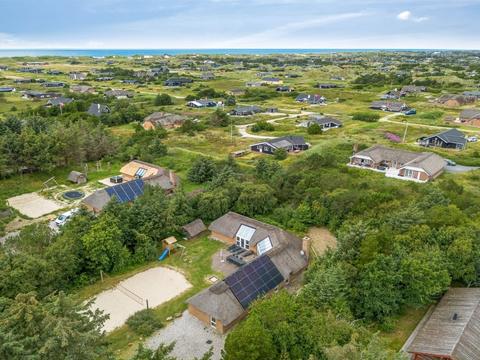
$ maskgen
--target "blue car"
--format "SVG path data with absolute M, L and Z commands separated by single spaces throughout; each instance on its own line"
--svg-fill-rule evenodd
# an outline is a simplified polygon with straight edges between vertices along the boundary
M 406 111 L 405 110 L 404 115 L 415 115 L 416 113 L 416 109 L 411 109 Z

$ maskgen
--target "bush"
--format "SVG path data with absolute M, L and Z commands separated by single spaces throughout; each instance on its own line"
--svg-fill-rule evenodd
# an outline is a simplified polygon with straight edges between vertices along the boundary
M 285 160 L 287 158 L 288 154 L 288 153 L 285 149 L 281 148 L 279 148 L 274 151 L 274 158 L 277 160 Z
M 155 106 L 159 106 L 172 105 L 173 103 L 171 96 L 167 94 L 161 94 L 156 96 L 154 103 Z
M 195 183 L 202 183 L 210 181 L 214 176 L 216 172 L 216 166 L 212 159 L 205 157 L 198 157 L 194 162 L 187 175 L 189 180 Z
M 357 112 L 359 113 L 355 113 L 352 115 L 353 120 L 355 120 L 367 122 L 376 122 L 380 119 L 380 115 L 375 113 L 365 112 Z
M 158 319 L 152 309 L 147 309 L 139 311 L 127 319 L 126 324 L 136 333 L 142 336 L 149 336 L 155 331 L 159 329 L 163 326 L 162 322 Z
M 307 130 L 308 134 L 313 135 L 320 134 L 322 133 L 322 129 L 319 124 L 313 123 L 315 124 L 310 125 Z
M 272 124 L 265 121 L 258 121 L 258 122 L 254 124 L 251 128 L 252 132 L 267 131 L 274 131 L 275 127 Z

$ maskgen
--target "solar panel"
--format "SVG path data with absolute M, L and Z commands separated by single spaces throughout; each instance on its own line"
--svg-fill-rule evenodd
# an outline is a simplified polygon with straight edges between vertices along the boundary
M 282 282 L 284 278 L 268 256 L 261 256 L 253 261 L 245 265 L 224 280 L 244 309 L 247 309 L 251 302 L 273 289 Z
M 143 195 L 144 183 L 142 179 L 138 179 L 132 181 L 113 186 L 106 189 L 106 191 L 110 197 L 115 196 L 120 203 L 129 202 L 135 200 L 138 196 Z

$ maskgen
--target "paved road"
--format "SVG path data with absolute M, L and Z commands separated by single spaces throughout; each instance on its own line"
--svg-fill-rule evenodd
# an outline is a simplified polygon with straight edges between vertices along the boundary
M 465 166 L 461 165 L 451 166 L 447 165 L 445 169 L 447 172 L 454 173 L 463 173 L 480 169 L 480 167 L 472 166 Z

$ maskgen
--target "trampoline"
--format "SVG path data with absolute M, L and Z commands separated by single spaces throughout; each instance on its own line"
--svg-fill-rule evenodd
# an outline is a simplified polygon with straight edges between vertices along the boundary
M 83 198 L 85 194 L 81 191 L 74 190 L 70 191 L 64 192 L 62 196 L 66 199 L 69 200 L 75 200 Z

